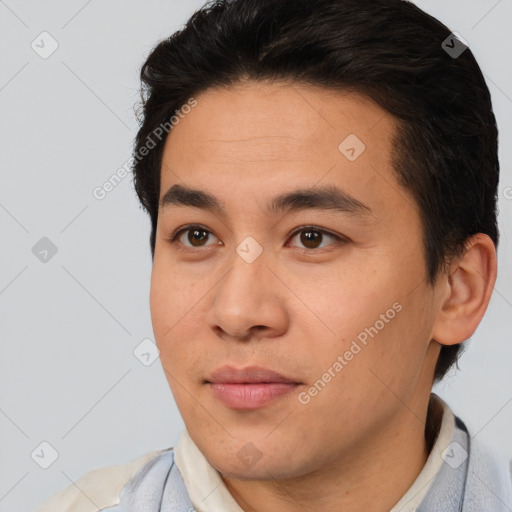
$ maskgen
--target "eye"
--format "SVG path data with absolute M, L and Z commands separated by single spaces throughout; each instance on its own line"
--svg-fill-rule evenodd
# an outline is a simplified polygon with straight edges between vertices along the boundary
M 325 236 L 329 237 L 337 243 L 347 242 L 348 240 L 319 228 L 315 226 L 306 226 L 294 231 L 291 235 L 292 239 L 300 235 L 300 243 L 307 249 L 315 249 L 324 248 L 319 246 L 324 240 Z
M 207 244 L 212 234 L 212 232 L 200 225 L 188 225 L 177 230 L 171 235 L 168 241 L 173 244 L 179 244 L 191 249 L 204 247 L 208 245 L 223 245 L 219 240 L 216 244 Z M 300 234 L 300 243 L 303 243 L 303 248 L 313 250 L 323 248 L 321 245 L 325 237 L 331 238 L 335 243 L 327 245 L 333 245 L 337 243 L 346 243 L 350 241 L 343 237 L 334 234 L 315 226 L 304 226 L 295 230 L 290 236 L 292 240 Z
M 198 248 L 206 246 L 206 243 L 209 239 L 212 232 L 199 225 L 189 225 L 173 233 L 169 239 L 169 242 L 174 244 L 178 242 L 186 247 L 194 248 Z M 190 244 L 184 243 L 183 239 Z

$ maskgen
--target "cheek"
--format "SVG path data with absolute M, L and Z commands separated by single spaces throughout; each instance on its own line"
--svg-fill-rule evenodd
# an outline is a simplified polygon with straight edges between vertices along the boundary
M 293 291 L 300 300 L 297 304 L 299 309 L 296 313 L 296 320 L 302 322 L 306 317 L 311 319 L 310 327 L 315 325 L 319 336 L 327 341 L 334 343 L 341 338 L 345 339 L 352 338 L 379 319 L 380 314 L 391 308 L 396 299 L 393 288 L 388 281 L 388 273 L 384 271 L 379 272 L 369 264 L 359 269 L 357 265 L 350 266 L 350 272 L 346 268 L 334 267 L 325 271 L 315 273 L 309 277 L 297 274 L 293 277 L 294 283 Z
M 170 318 L 173 314 L 174 308 L 172 307 L 173 297 L 173 291 L 166 283 L 165 277 L 158 271 L 158 267 L 154 266 L 152 273 L 150 289 L 150 308 L 153 330 L 157 339 L 157 343 L 161 341 L 161 338 L 165 328 L 172 322 L 172 318 Z
M 201 288 L 201 281 L 191 280 L 181 272 L 176 271 L 177 267 L 164 264 L 155 256 L 151 278 L 150 293 L 150 308 L 152 324 L 156 343 L 160 351 L 160 358 L 168 379 L 174 389 L 172 375 L 179 377 L 182 381 L 182 374 L 188 371 L 192 374 L 191 368 L 201 368 L 195 362 L 201 358 L 200 349 L 193 340 L 198 338 L 197 332 L 204 323 L 204 311 L 202 311 L 200 299 L 206 293 Z
M 296 279 L 294 290 L 299 298 L 294 316 L 303 333 L 302 348 L 304 355 L 315 362 L 316 373 L 325 372 L 341 355 L 348 366 L 360 369 L 358 374 L 350 371 L 351 379 L 369 378 L 371 368 L 389 370 L 391 378 L 393 368 L 418 367 L 428 345 L 428 326 L 424 321 L 428 312 L 420 299 L 425 296 L 425 289 L 421 286 L 411 295 L 412 282 L 417 286 L 414 276 L 401 274 L 383 258 L 378 265 L 368 264 L 358 272 L 345 272 L 341 269 L 335 269 L 327 275 L 316 275 L 314 279 Z
M 153 265 L 150 288 L 150 308 L 154 331 L 156 336 L 160 337 L 169 331 L 174 325 L 176 330 L 179 330 L 181 322 L 180 319 L 186 318 L 197 301 L 198 286 L 198 282 L 190 279 L 187 275 L 180 271 L 174 266 L 161 262 L 162 258 L 155 257 Z

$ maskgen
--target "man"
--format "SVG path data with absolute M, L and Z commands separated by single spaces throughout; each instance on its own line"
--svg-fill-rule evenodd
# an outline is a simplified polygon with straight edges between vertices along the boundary
M 143 66 L 144 118 L 136 140 L 134 167 L 136 191 L 153 224 L 150 240 L 153 259 L 150 305 L 154 332 L 164 370 L 186 427 L 176 447 L 148 454 L 129 464 L 96 470 L 48 501 L 41 510 L 296 512 L 301 511 L 503 511 L 512 509 L 511 485 L 505 467 L 474 439 L 463 423 L 431 389 L 457 359 L 461 344 L 473 334 L 486 311 L 496 278 L 496 192 L 498 180 L 497 131 L 489 93 L 472 52 L 449 29 L 408 2 L 397 0 L 229 0 L 215 2 L 198 11 L 181 31 L 157 45 Z

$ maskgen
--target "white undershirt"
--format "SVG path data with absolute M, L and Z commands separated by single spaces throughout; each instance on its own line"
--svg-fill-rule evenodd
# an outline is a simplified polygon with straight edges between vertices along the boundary
M 186 430 L 184 430 L 174 450 L 175 454 L 175 461 L 184 481 L 194 508 L 199 512 L 244 512 L 229 492 L 219 473 L 212 467 L 193 441 Z M 442 423 L 436 441 L 422 470 L 410 488 L 390 512 L 415 512 L 428 490 L 443 462 L 442 453 L 449 444 L 455 427 L 455 419 L 453 413 L 445 402 L 435 394 L 434 399 L 439 401 L 443 409 Z

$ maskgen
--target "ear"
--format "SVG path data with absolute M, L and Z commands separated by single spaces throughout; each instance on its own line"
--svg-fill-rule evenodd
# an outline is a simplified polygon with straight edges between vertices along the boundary
M 492 240 L 488 235 L 478 233 L 466 240 L 465 251 L 462 256 L 451 262 L 448 272 L 442 276 L 441 282 L 436 285 L 440 287 L 440 302 L 438 314 L 433 328 L 433 339 L 442 345 L 454 345 L 465 341 L 474 333 L 486 310 L 496 281 L 497 269 L 496 249 Z

